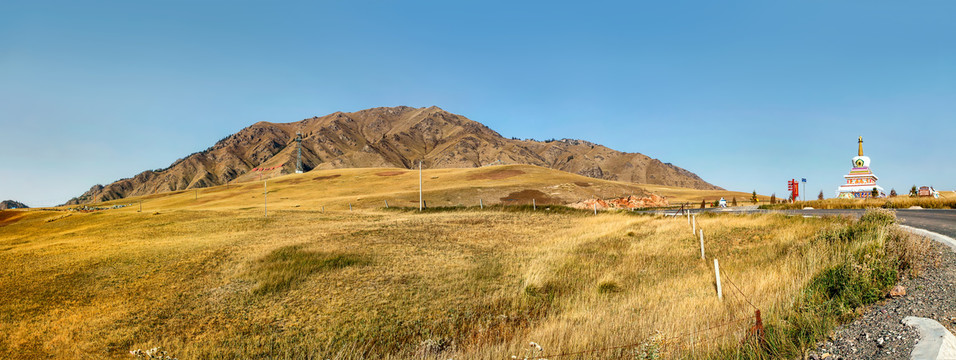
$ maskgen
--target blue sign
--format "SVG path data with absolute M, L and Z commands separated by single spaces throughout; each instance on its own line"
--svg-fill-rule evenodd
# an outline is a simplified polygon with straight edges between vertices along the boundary
M 806 181 L 807 183 L 806 178 L 802 178 L 802 180 L 801 181 L 805 183 Z

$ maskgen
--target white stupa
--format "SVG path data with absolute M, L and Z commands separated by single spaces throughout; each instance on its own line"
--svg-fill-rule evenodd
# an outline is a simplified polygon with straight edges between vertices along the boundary
M 880 197 L 885 197 L 885 193 L 882 187 L 876 184 L 878 177 L 874 175 L 870 168 L 870 158 L 863 155 L 862 143 L 863 145 L 862 137 L 860 137 L 858 143 L 858 155 L 852 159 L 853 167 L 849 174 L 844 176 L 846 182 L 837 189 L 837 198 L 867 198 L 872 197 L 873 190 L 876 189 Z

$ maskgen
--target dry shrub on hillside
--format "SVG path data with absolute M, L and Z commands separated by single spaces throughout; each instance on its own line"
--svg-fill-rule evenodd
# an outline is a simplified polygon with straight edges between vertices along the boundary
M 900 270 L 912 277 L 920 275 L 924 268 L 931 264 L 937 264 L 939 261 L 939 254 L 933 250 L 932 241 L 924 236 L 919 236 L 905 231 L 899 228 L 895 227 L 888 230 L 885 243 L 885 247 L 888 254 L 898 262 Z
M 908 273 L 911 277 L 918 276 L 924 267 L 928 264 L 938 260 L 938 254 L 933 251 L 931 241 L 925 237 L 912 234 L 894 226 L 890 227 L 885 226 L 897 223 L 895 211 L 887 209 L 869 209 L 860 218 L 859 223 L 874 226 L 884 226 L 886 230 L 883 247 L 889 260 L 896 263 L 901 277 Z

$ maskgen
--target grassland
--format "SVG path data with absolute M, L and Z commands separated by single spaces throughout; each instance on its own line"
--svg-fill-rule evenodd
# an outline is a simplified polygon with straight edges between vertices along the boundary
M 904 209 L 916 206 L 926 209 L 956 209 L 956 192 L 940 192 L 941 198 L 900 196 L 876 199 L 839 199 L 835 198 L 831 199 L 806 201 L 799 201 L 792 203 L 768 204 L 762 205 L 762 208 L 771 209 L 801 209 L 805 207 L 812 207 L 816 209 L 860 209 L 871 208 Z
M 422 175 L 427 206 L 476 206 L 482 204 L 528 205 L 535 199 L 537 204 L 565 204 L 593 198 L 614 198 L 632 195 L 645 196 L 652 194 L 664 196 L 673 204 L 688 202 L 698 203 L 703 199 L 712 202 L 723 196 L 729 201 L 734 196 L 742 206 L 752 194 L 720 190 L 700 190 L 603 180 L 529 165 L 507 165 L 470 169 L 426 169 Z M 268 174 L 269 207 L 273 209 L 314 209 L 343 210 L 352 205 L 353 209 L 377 209 L 385 206 L 385 202 L 394 207 L 418 206 L 419 173 L 408 169 L 377 168 L 363 169 L 316 170 L 307 173 L 272 177 Z M 172 192 L 99 203 L 94 206 L 108 206 L 143 202 L 144 209 L 167 209 L 228 210 L 262 208 L 264 188 L 262 181 L 256 181 L 202 189 Z M 762 203 L 768 201 L 769 197 L 758 195 Z
M 642 188 L 648 191 L 661 196 L 665 196 L 674 204 L 687 203 L 698 204 L 702 201 L 706 202 L 708 208 L 716 200 L 723 198 L 730 204 L 732 199 L 736 199 L 739 206 L 748 205 L 754 205 L 751 201 L 753 194 L 744 192 L 724 190 L 702 190 L 650 184 L 639 184 Z M 758 194 L 757 197 L 760 204 L 767 203 L 771 197 Z
M 270 217 L 262 217 L 260 184 L 244 184 L 193 192 L 147 196 L 142 213 L 137 206 L 88 213 L 46 210 L 0 211 L 0 358 L 76 357 L 81 358 L 128 358 L 130 349 L 160 347 L 180 358 L 240 358 L 393 359 L 416 358 L 496 359 L 527 355 L 529 341 L 543 345 L 542 356 L 620 346 L 616 349 L 582 354 L 573 358 L 638 358 L 654 355 L 677 358 L 793 356 L 835 321 L 846 320 L 846 312 L 826 313 L 813 323 L 817 305 L 833 299 L 806 289 L 827 281 L 831 269 L 843 269 L 857 259 L 898 259 L 881 251 L 891 235 L 881 225 L 855 227 L 844 218 L 815 219 L 777 215 L 702 215 L 697 220 L 705 231 L 707 260 L 701 260 L 698 242 L 685 218 L 668 218 L 617 212 L 594 214 L 546 205 L 533 212 L 526 208 L 476 208 L 423 212 L 381 209 L 379 201 L 413 202 L 418 179 L 407 174 L 381 175 L 355 170 L 336 170 L 338 175 L 309 173 L 270 181 Z M 495 169 L 426 173 L 429 203 L 458 205 L 454 196 L 504 198 L 516 190 L 577 182 L 574 177 L 531 184 L 510 177 L 486 179 Z M 763 310 L 772 348 L 746 348 L 754 307 Z M 719 258 L 724 280 L 724 300 L 716 299 L 712 258 Z M 595 184 L 572 191 L 640 191 L 627 184 Z M 858 287 L 878 295 L 887 285 L 885 280 Z M 363 176 L 348 187 L 333 181 Z M 831 308 L 848 309 L 867 303 L 863 300 Z M 485 177 L 483 188 L 467 181 Z M 800 318 L 808 325 L 793 328 Z

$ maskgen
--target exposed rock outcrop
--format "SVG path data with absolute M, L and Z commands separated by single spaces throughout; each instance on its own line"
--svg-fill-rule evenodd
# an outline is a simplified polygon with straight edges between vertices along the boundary
M 581 209 L 592 209 L 596 207 L 597 210 L 618 209 L 632 209 L 667 206 L 669 205 L 667 199 L 656 195 L 652 195 L 647 197 L 630 196 L 612 199 L 591 199 L 579 202 L 569 205 L 571 207 Z

